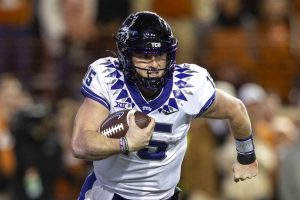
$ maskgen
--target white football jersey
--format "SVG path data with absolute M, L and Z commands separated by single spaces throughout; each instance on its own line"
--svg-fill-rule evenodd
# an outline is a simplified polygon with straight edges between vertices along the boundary
M 187 141 L 186 137 L 192 119 L 201 115 L 204 111 L 208 109 L 215 99 L 215 85 L 207 70 L 199 66 L 191 64 L 185 64 L 177 65 L 174 72 L 173 79 L 169 81 L 156 99 L 149 101 L 145 100 L 135 85 L 129 84 L 124 80 L 123 73 L 119 69 L 119 63 L 117 58 L 107 57 L 98 60 L 91 64 L 83 80 L 81 91 L 83 95 L 100 103 L 108 109 L 111 113 L 123 109 L 135 109 L 143 112 L 154 118 L 156 123 L 152 139 L 147 147 L 136 152 L 132 152 L 128 155 L 122 154 L 111 156 L 106 159 L 93 162 L 95 175 L 105 189 L 112 192 L 117 193 L 126 198 L 131 199 L 140 199 L 151 200 L 164 199 L 173 195 L 174 189 L 179 182 L 182 162 L 187 146 Z

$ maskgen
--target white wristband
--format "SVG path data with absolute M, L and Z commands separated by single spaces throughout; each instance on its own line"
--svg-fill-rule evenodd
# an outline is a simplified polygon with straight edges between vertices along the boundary
M 238 153 L 247 154 L 252 153 L 254 150 L 254 145 L 253 141 L 252 134 L 247 138 L 243 139 L 235 139 L 236 147 L 236 149 Z
M 237 159 L 240 164 L 248 165 L 249 164 L 253 163 L 256 159 L 256 157 L 254 149 L 255 149 L 254 146 L 252 135 L 252 133 L 248 138 L 242 139 L 235 139 L 236 145 L 237 155 Z

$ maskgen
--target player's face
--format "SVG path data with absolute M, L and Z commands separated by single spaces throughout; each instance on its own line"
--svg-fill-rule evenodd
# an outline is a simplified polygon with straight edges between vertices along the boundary
M 147 78 L 147 77 L 151 78 L 162 77 L 165 71 L 166 65 L 166 60 L 167 54 L 165 53 L 161 54 L 133 54 L 132 61 L 135 67 L 139 67 L 135 69 L 140 76 Z

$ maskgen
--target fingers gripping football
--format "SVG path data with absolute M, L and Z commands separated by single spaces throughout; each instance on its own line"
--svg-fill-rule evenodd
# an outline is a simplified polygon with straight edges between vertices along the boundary
M 150 117 L 142 112 L 134 110 L 121 110 L 110 114 L 103 122 L 100 127 L 99 131 L 101 134 L 111 138 L 120 138 L 126 136 L 127 141 L 128 143 L 129 151 L 134 151 L 143 148 L 148 145 L 150 140 L 153 133 L 154 125 L 155 124 L 154 119 Z
M 143 148 L 148 145 L 153 133 L 155 122 L 155 121 L 152 117 L 150 123 L 145 128 L 141 128 L 137 126 L 135 116 L 133 113 L 129 113 L 129 128 L 126 135 L 127 141 L 128 141 L 129 151 L 136 151 Z

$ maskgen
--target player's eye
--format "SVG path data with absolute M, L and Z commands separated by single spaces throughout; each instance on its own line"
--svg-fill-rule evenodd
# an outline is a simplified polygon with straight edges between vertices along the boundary
M 155 59 L 158 61 L 162 61 L 166 60 L 166 53 L 161 53 L 157 55 L 155 55 Z
M 152 55 L 146 54 L 144 54 L 143 57 L 143 59 L 149 60 L 152 59 Z
M 133 56 L 139 59 L 143 59 L 147 58 L 147 55 L 145 54 L 136 54 Z

